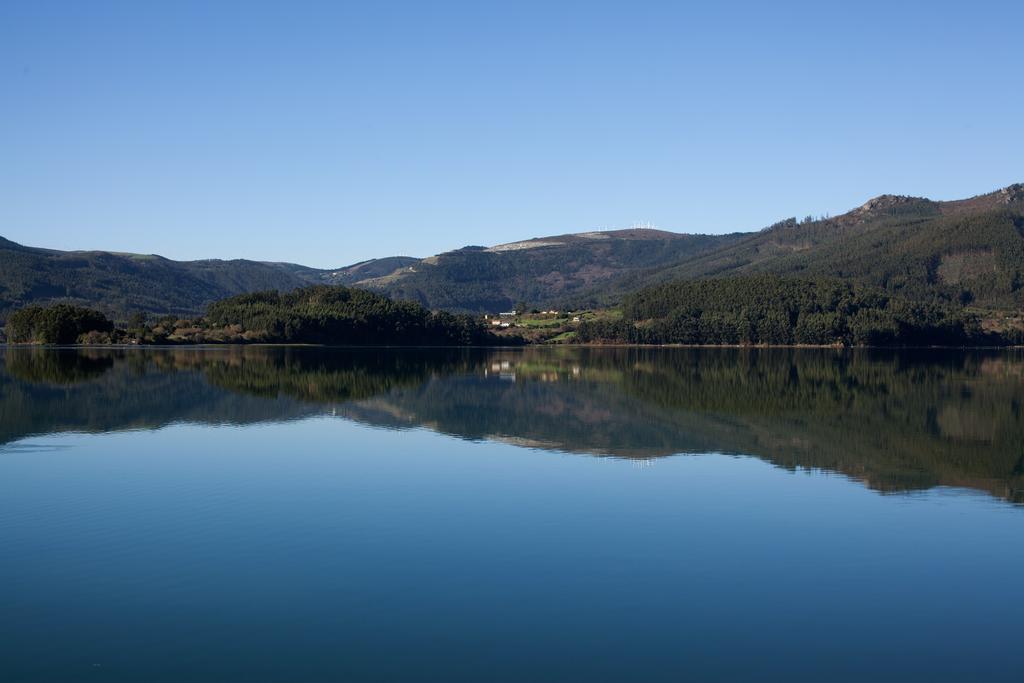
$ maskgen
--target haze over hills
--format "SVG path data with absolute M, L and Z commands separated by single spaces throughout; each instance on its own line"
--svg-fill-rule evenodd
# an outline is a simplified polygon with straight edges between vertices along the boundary
M 884 194 L 838 217 L 782 221 L 757 232 L 716 235 L 683 234 L 649 229 L 586 232 L 534 238 L 490 247 L 470 246 L 421 259 L 399 256 L 370 260 L 327 271 L 295 264 L 234 260 L 173 261 L 159 256 L 90 251 L 65 252 L 28 247 L 0 238 L 0 317 L 27 303 L 64 301 L 97 307 L 122 318 L 135 311 L 186 316 L 200 313 L 210 302 L 241 293 L 269 289 L 288 290 L 310 284 L 340 284 L 374 290 L 396 298 L 414 300 L 430 308 L 474 312 L 505 310 L 521 302 L 538 308 L 613 304 L 625 293 L 673 279 L 768 273 L 806 277 L 835 277 L 878 286 L 911 299 L 952 301 L 994 308 L 1020 308 L 1024 300 L 1024 183 L 968 199 L 944 202 Z

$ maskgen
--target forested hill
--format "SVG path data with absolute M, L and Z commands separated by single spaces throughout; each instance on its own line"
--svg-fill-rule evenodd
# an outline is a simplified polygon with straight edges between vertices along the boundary
M 490 247 L 471 246 L 427 258 L 384 277 L 356 281 L 354 285 L 379 291 L 395 298 L 416 301 L 430 308 L 476 312 L 507 310 L 521 302 L 531 306 L 564 308 L 589 306 L 600 302 L 604 291 L 610 291 L 619 279 L 684 262 L 732 244 L 742 238 L 741 234 L 719 235 L 682 234 L 650 229 L 587 232 L 538 238 Z
M 403 269 L 418 263 L 421 259 L 404 256 L 393 256 L 367 260 L 343 267 L 329 270 L 318 269 L 290 263 L 278 263 L 272 264 L 298 277 L 307 283 L 318 284 L 348 285 L 392 274 L 397 270 Z
M 937 202 L 922 198 L 882 195 L 843 215 L 832 218 L 783 221 L 722 248 L 632 280 L 617 283 L 620 292 L 681 278 L 733 277 L 761 273 L 816 278 L 825 277 L 876 286 L 907 299 L 919 301 L 947 301 L 989 308 L 1014 309 L 1024 306 L 1024 183 L 961 201 Z
M 760 231 L 719 236 L 685 235 L 655 230 L 606 231 L 538 238 L 494 247 L 468 247 L 408 264 L 383 277 L 347 281 L 397 298 L 414 300 L 432 308 L 475 311 L 504 310 L 520 302 L 541 308 L 599 306 L 619 303 L 624 295 L 642 288 L 682 278 L 732 277 L 768 273 L 794 277 L 839 279 L 880 288 L 907 300 L 964 304 L 993 309 L 1020 308 L 1024 303 L 1024 185 L 1020 184 L 964 200 L 942 201 L 884 194 L 838 217 L 786 219 Z
M 496 312 L 524 303 L 531 307 L 574 308 L 617 304 L 628 293 L 674 280 L 745 276 L 766 273 L 789 277 L 838 279 L 880 288 L 905 300 L 961 304 L 990 309 L 1018 309 L 1024 306 L 1024 184 L 964 200 L 946 202 L 883 194 L 840 217 L 786 219 L 760 231 L 725 235 L 680 234 L 647 229 L 589 232 L 536 238 L 492 247 L 472 246 L 422 259 L 394 255 L 327 271 L 294 264 L 239 260 L 173 261 L 162 257 L 104 252 L 65 252 L 27 247 L 0 238 L 0 322 L 14 309 L 28 304 L 62 302 L 98 308 L 116 319 L 126 320 L 133 311 L 188 316 L 200 314 L 209 303 L 229 296 L 263 290 L 287 291 L 311 284 L 339 284 L 371 290 L 434 309 L 468 312 Z
M 49 306 L 29 305 L 14 312 L 7 318 L 5 332 L 7 341 L 17 344 L 150 344 L 279 343 L 357 346 L 470 346 L 499 342 L 477 317 L 428 310 L 413 302 L 393 300 L 373 292 L 341 286 L 315 285 L 284 292 L 273 290 L 238 295 L 210 304 L 205 315 L 191 320 L 168 315 L 152 322 L 134 315 L 127 328 L 117 326 L 100 311 L 62 303 Z
M 578 341 L 652 344 L 741 345 L 931 346 L 968 346 L 1018 344 L 1024 341 L 1018 329 L 999 333 L 984 329 L 978 316 L 957 305 L 910 301 L 873 287 L 840 280 L 813 280 L 761 275 L 745 277 L 677 281 L 644 289 L 625 297 L 621 318 L 608 318 L 581 322 L 576 332 Z
M 737 240 L 739 236 L 686 235 L 654 230 L 623 230 L 562 235 L 490 247 L 469 247 L 423 259 L 400 256 L 372 259 L 341 268 L 323 270 L 290 263 L 273 263 L 238 260 L 174 261 L 159 256 L 98 252 L 65 252 L 27 247 L 0 238 L 0 322 L 13 310 L 25 305 L 61 302 L 101 309 L 113 318 L 125 320 L 134 312 L 191 316 L 201 313 L 209 303 L 234 295 L 271 289 L 285 291 L 312 284 L 351 285 L 419 303 L 429 308 L 477 312 L 509 308 L 520 302 L 557 306 L 595 301 L 589 292 L 628 274 L 674 265 Z
M 418 259 L 397 257 L 366 261 L 344 268 L 324 270 L 288 263 L 272 263 L 238 259 L 220 260 L 175 261 L 160 256 L 99 251 L 62 251 L 24 246 L 0 237 L 0 326 L 12 311 L 30 304 L 68 303 L 98 309 L 116 320 L 125 320 L 136 312 L 187 317 L 198 315 L 211 303 L 238 294 L 268 290 L 288 291 L 312 284 L 344 284 L 388 273 Z
M 28 304 L 45 304 L 59 301 L 97 308 L 116 318 L 127 318 L 128 312 L 141 311 L 160 314 L 192 315 L 202 311 L 207 304 L 238 293 L 269 289 L 289 290 L 306 284 L 307 280 L 278 265 L 242 260 L 211 260 L 180 262 L 153 255 L 124 254 L 98 251 L 66 252 L 28 247 L 0 238 L 0 322 L 14 310 Z
M 240 295 L 210 305 L 198 329 L 183 341 L 197 342 L 219 341 L 240 342 L 306 343 L 339 345 L 458 346 L 482 345 L 495 341 L 478 318 L 428 310 L 413 302 L 393 300 L 368 291 L 340 286 L 319 285 L 282 293 L 271 291 Z

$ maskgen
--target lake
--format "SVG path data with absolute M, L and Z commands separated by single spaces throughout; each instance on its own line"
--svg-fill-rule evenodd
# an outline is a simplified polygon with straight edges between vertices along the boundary
M 0 358 L 0 681 L 667 681 L 1024 680 L 1020 630 L 1024 612 L 1024 354 L 1018 352 L 533 348 L 510 350 L 381 350 L 229 347 L 164 349 L 5 349 Z

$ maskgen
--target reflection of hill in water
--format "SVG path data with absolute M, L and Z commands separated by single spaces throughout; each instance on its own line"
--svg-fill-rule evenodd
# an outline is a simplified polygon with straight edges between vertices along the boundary
M 1024 357 L 1016 353 L 876 352 L 654 349 L 559 349 L 408 351 L 241 347 L 199 350 L 58 351 L 9 348 L 4 355 L 8 373 L 0 376 L 3 442 L 42 432 L 157 427 L 171 422 L 244 423 L 297 418 L 331 411 L 357 421 L 392 428 L 425 427 L 461 438 L 497 440 L 539 448 L 613 456 L 646 458 L 682 453 L 722 452 L 755 455 L 787 468 L 808 467 L 842 472 L 880 491 L 896 491 L 944 485 L 979 488 L 999 497 L 1024 502 Z
M 312 348 L 221 347 L 201 349 L 75 349 L 9 348 L 0 353 L 5 369 L 0 374 L 0 445 L 30 435 L 71 431 L 95 432 L 145 428 L 153 429 L 177 422 L 204 424 L 245 424 L 301 418 L 324 413 L 323 403 L 334 404 L 381 394 L 403 384 L 423 382 L 431 372 L 457 368 L 462 352 L 333 352 Z
M 0 444 L 33 435 L 67 431 L 98 432 L 132 429 L 155 429 L 177 422 L 216 424 L 243 424 L 299 418 L 318 412 L 316 408 L 286 397 L 270 400 L 242 393 L 229 392 L 210 384 L 199 366 L 222 361 L 221 355 L 209 357 L 205 363 L 195 363 L 196 352 L 155 352 L 139 350 L 65 350 L 15 348 L 1 353 L 6 372 L 0 372 Z
M 1024 360 L 1018 355 L 917 352 L 916 356 L 862 352 L 647 349 L 586 349 L 558 355 L 540 350 L 503 355 L 517 381 L 511 383 L 491 374 L 436 380 L 350 405 L 345 414 L 365 421 L 428 426 L 439 431 L 467 438 L 496 438 L 567 451 L 635 457 L 654 457 L 684 452 L 719 452 L 755 455 L 787 468 L 818 468 L 842 472 L 878 490 L 893 491 L 944 485 L 980 488 L 998 496 L 1024 501 L 1024 424 L 1021 419 L 1024 390 Z

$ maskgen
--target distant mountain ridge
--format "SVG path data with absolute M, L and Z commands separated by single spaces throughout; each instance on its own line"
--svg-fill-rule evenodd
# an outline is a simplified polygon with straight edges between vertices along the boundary
M 520 302 L 541 307 L 607 305 L 640 288 L 680 278 L 732 277 L 765 272 L 788 276 L 840 278 L 877 286 L 914 300 L 945 300 L 997 308 L 1017 308 L 1024 304 L 1024 184 L 1017 184 L 964 200 L 940 201 L 897 195 L 881 195 L 840 216 L 821 219 L 786 219 L 757 232 L 694 236 L 655 230 L 592 232 L 536 238 L 488 248 L 468 247 L 427 258 L 381 277 L 351 282 L 399 298 L 414 299 L 426 306 L 474 311 L 503 310 Z
M 201 313 L 208 304 L 235 295 L 264 290 L 288 291 L 312 284 L 349 284 L 357 280 L 381 275 L 418 260 L 406 257 L 376 259 L 333 270 L 316 269 L 296 264 L 252 261 L 243 259 L 175 261 L 161 256 L 101 251 L 63 251 L 25 246 L 0 236 L 0 321 L 17 308 L 32 303 L 66 302 L 98 308 L 119 319 L 137 311 L 161 315 L 168 314 L 186 317 Z
M 24 246 L 0 237 L 0 319 L 25 304 L 63 302 L 96 307 L 123 319 L 133 311 L 189 316 L 201 313 L 209 303 L 238 294 L 271 289 L 287 291 L 311 284 L 335 284 L 371 289 L 396 298 L 416 301 L 430 308 L 477 312 L 511 307 L 517 302 L 566 301 L 579 299 L 579 294 L 622 275 L 650 267 L 670 265 L 732 241 L 739 236 L 686 235 L 661 231 L 637 229 L 560 235 L 488 247 L 468 247 L 422 259 L 400 256 L 372 259 L 336 269 L 318 269 L 292 263 L 233 260 L 174 261 L 160 256 L 93 251 L 66 252 Z
M 311 284 L 338 284 L 370 289 L 392 297 L 417 301 L 428 308 L 470 312 L 502 311 L 521 303 L 542 308 L 615 304 L 624 293 L 677 278 L 701 278 L 766 273 L 807 277 L 835 277 L 879 286 L 911 299 L 941 299 L 998 308 L 1024 306 L 1024 184 L 1017 184 L 956 202 L 883 194 L 840 216 L 814 220 L 786 219 L 760 231 L 719 235 L 686 234 L 650 229 L 595 231 L 538 237 L 492 246 L 470 246 L 421 259 L 401 256 L 372 259 L 336 269 L 317 269 L 297 264 L 236 260 L 175 261 L 158 256 L 92 251 L 67 252 L 24 246 L 0 237 L 0 321 L 11 311 L 26 304 L 62 301 L 97 307 L 122 319 L 134 311 L 185 316 L 201 313 L 209 303 L 233 295 L 266 289 L 289 290 Z
M 293 289 L 307 283 L 303 278 L 278 265 L 240 260 L 227 261 L 211 260 L 180 262 L 153 255 L 120 254 L 100 251 L 80 251 L 66 252 L 28 247 L 4 239 L 0 244 L 0 320 L 18 307 L 31 303 L 47 303 L 61 301 L 96 307 L 114 315 L 123 317 L 133 310 L 186 316 L 198 312 L 210 302 L 238 293 L 263 289 Z
M 742 235 L 709 235 L 681 234 L 649 229 L 612 230 L 541 237 L 488 247 L 472 246 L 432 256 L 382 277 L 358 281 L 351 284 L 376 290 L 396 298 L 414 300 L 428 307 L 475 312 L 506 310 L 520 303 L 542 307 L 582 306 L 595 303 L 595 294 L 622 276 L 677 264 L 736 242 Z

